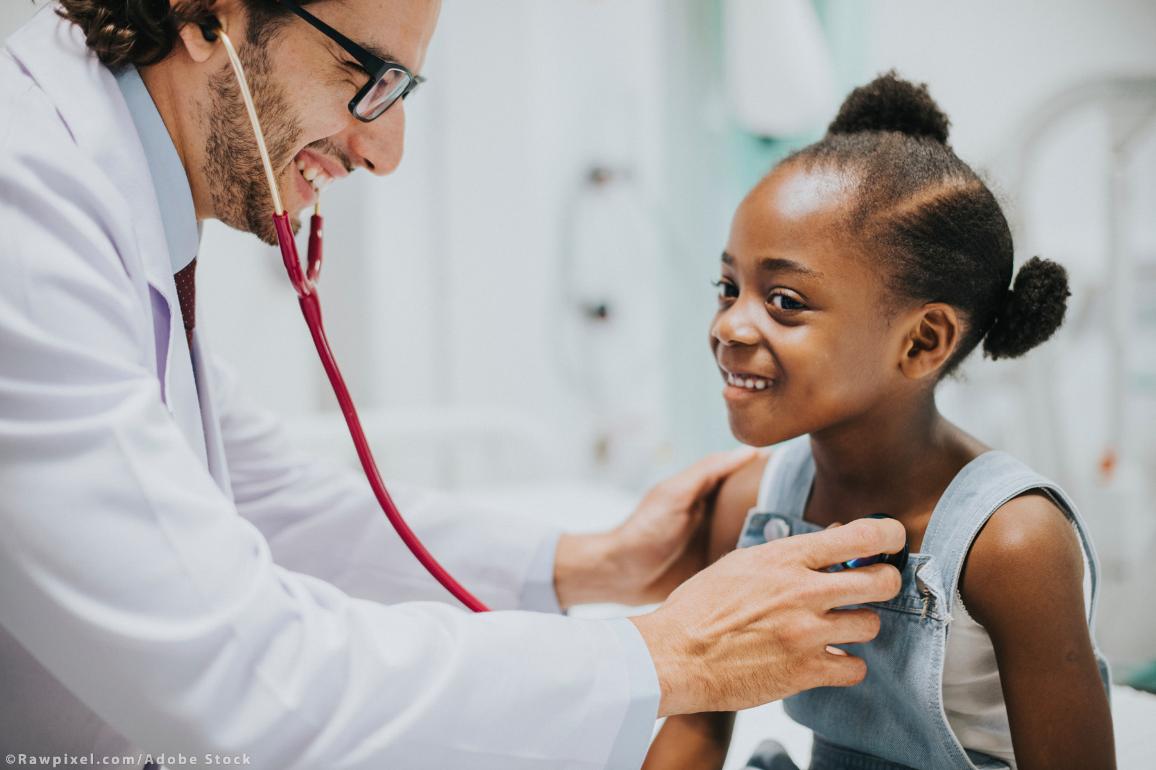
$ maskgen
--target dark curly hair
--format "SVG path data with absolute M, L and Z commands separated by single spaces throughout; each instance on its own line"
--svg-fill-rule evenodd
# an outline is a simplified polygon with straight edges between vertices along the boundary
M 194 24 L 206 31 L 213 31 L 218 25 L 213 12 L 215 0 L 79 0 L 60 0 L 59 15 L 77 25 L 83 32 L 88 48 L 107 66 L 114 69 L 129 65 L 145 66 L 157 63 L 169 55 L 177 41 L 180 28 L 186 24 Z M 247 38 L 250 43 L 259 43 L 272 33 L 287 19 L 290 12 L 273 0 L 244 0 L 249 22 Z M 301 5 L 307 4 L 311 0 L 296 0 Z
M 964 315 L 964 328 L 959 348 L 943 369 L 946 376 L 982 341 L 985 354 L 994 359 L 1017 357 L 1049 338 L 1063 322 L 1069 292 L 1066 270 L 1057 263 L 1036 257 L 1025 262 L 1012 283 L 1013 249 L 1011 232 L 999 203 L 979 176 L 948 145 L 950 122 L 925 87 L 903 80 L 892 70 L 850 93 L 823 139 L 785 158 L 784 164 L 826 165 L 853 171 L 858 181 L 855 206 L 849 217 L 850 232 L 871 246 L 884 264 L 889 288 L 899 296 L 918 301 L 948 303 Z

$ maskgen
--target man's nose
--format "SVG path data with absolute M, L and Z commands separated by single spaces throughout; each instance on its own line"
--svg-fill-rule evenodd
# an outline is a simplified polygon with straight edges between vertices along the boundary
M 405 117 L 404 100 L 399 99 L 374 121 L 367 123 L 359 121 L 352 127 L 352 134 L 348 145 L 354 162 L 377 175 L 382 176 L 395 172 L 402 158 L 404 149 Z

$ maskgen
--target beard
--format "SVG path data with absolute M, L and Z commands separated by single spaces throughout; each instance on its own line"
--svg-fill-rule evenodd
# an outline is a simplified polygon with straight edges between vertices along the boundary
M 235 75 L 230 64 L 226 65 L 209 79 L 209 107 L 200 114 L 205 115 L 205 157 L 202 168 L 205 179 L 209 180 L 210 195 L 216 217 L 230 227 L 251 233 L 270 245 L 278 244 L 272 218 L 274 206 L 259 151 Z M 275 178 L 289 164 L 295 147 L 303 132 L 294 117 L 283 89 L 272 81 L 269 55 L 264 45 L 244 44 L 236 50 L 244 69 L 264 135 Z M 291 221 L 295 232 L 301 224 L 294 211 Z

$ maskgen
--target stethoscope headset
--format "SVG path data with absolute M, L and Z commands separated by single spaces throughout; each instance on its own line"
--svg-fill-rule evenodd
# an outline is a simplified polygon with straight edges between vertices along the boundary
M 405 521 L 385 486 L 365 434 L 356 408 L 327 339 L 317 289 L 323 259 L 322 244 L 323 223 L 319 193 L 311 216 L 306 265 L 302 265 L 287 211 L 283 206 L 264 136 L 244 70 L 230 37 L 215 16 L 199 26 L 206 41 L 223 43 L 238 85 L 257 145 L 274 208 L 272 215 L 276 236 L 287 274 L 296 293 L 307 326 L 346 423 L 364 473 L 385 515 L 404 543 L 426 570 L 460 602 L 474 612 L 487 612 L 489 608 L 466 589 L 436 560 Z

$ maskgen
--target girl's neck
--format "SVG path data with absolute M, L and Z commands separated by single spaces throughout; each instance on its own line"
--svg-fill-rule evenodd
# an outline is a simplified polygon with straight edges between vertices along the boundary
M 917 547 L 935 504 L 946 487 L 963 466 L 987 448 L 940 416 L 932 395 L 923 399 L 914 399 L 898 405 L 891 403 L 850 422 L 810 435 L 815 465 L 815 480 L 807 512 L 807 519 L 819 524 L 845 522 L 877 512 L 886 513 L 901 520 L 907 528 L 912 545 Z

